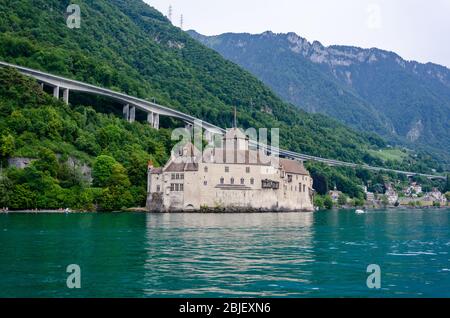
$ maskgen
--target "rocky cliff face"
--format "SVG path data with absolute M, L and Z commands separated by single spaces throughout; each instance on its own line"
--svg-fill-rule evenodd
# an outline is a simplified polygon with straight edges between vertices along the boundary
M 376 48 L 366 49 L 349 46 L 324 46 L 318 41 L 310 42 L 295 33 L 279 34 L 268 32 L 256 35 L 246 34 L 226 34 L 210 37 L 203 36 L 191 31 L 192 36 L 256 75 L 286 100 L 308 111 L 324 113 L 334 117 L 360 130 L 370 130 L 397 141 L 403 142 L 412 147 L 423 146 L 442 153 L 449 158 L 450 154 L 450 70 L 443 66 L 430 63 L 426 64 L 405 60 L 395 53 L 381 50 Z

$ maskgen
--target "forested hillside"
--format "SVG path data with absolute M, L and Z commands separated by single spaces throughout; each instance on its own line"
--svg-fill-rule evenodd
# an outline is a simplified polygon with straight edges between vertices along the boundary
M 146 196 L 146 179 L 147 164 L 150 160 L 157 166 L 167 161 L 172 144 L 169 131 L 165 129 L 157 131 L 144 124 L 136 123 L 130 124 L 114 115 L 98 113 L 91 107 L 78 106 L 73 108 L 43 92 L 36 82 L 21 75 L 12 69 L 0 68 L 0 162 L 3 168 L 0 175 L 0 206 L 13 209 L 52 208 L 70 207 L 80 209 L 94 209 L 97 205 L 103 210 L 117 210 L 123 207 L 141 206 L 145 204 Z M 11 157 L 33 158 L 31 164 L 24 169 L 6 168 L 7 159 Z M 86 176 L 81 173 L 84 166 L 92 168 L 91 172 Z
M 377 155 L 387 144 L 374 134 L 358 133 L 323 115 L 312 115 L 282 101 L 269 89 L 252 75 L 191 38 L 186 33 L 175 27 L 157 11 L 139 0 L 83 0 L 73 1 L 81 6 L 81 29 L 70 29 L 66 26 L 65 13 L 68 2 L 56 0 L 34 0 L 10 1 L 0 0 L 0 59 L 109 88 L 170 106 L 224 127 L 232 125 L 233 107 L 237 105 L 239 126 L 280 128 L 282 147 L 324 157 L 425 172 L 439 165 L 424 154 L 406 154 L 403 160 L 384 160 Z M 175 127 L 173 121 L 162 119 L 163 129 L 156 131 L 144 123 L 129 124 L 120 118 L 121 106 L 113 107 L 111 101 L 90 99 L 84 96 L 71 95 L 71 105 L 67 106 L 43 93 L 36 83 L 8 69 L 0 69 L 0 158 L 3 167 L 0 185 L 1 205 L 8 205 L 12 208 L 53 208 L 67 206 L 85 209 L 98 206 L 105 211 L 144 204 L 146 165 L 150 159 L 158 166 L 167 160 L 172 144 L 169 138 L 171 129 Z M 350 170 L 323 171 L 324 167 L 317 167 L 313 173 L 322 177 L 329 186 L 338 179 L 348 194 L 362 196 L 362 179 Z M 32 163 L 25 169 L 6 168 L 8 159 L 16 157 L 33 158 Z M 92 169 L 92 183 L 80 173 L 84 164 Z
M 233 106 L 237 106 L 239 124 L 248 127 L 281 127 L 282 145 L 291 149 L 328 157 L 362 162 L 370 147 L 385 146 L 380 138 L 363 134 L 358 134 L 323 116 L 309 115 L 281 101 L 257 79 L 234 64 L 223 59 L 220 55 L 196 42 L 179 29 L 174 27 L 157 11 L 139 0 L 80 1 L 82 20 L 80 29 L 70 29 L 66 26 L 64 16 L 67 3 L 55 0 L 24 0 L 19 2 L 1 1 L 0 9 L 3 13 L 0 22 L 0 59 L 10 62 L 39 69 L 125 92 L 132 95 L 150 99 L 155 97 L 157 102 L 174 107 L 224 127 L 232 125 Z
M 310 112 L 324 113 L 362 131 L 373 131 L 396 143 L 400 142 L 411 149 L 425 149 L 450 166 L 450 70 L 442 66 L 429 63 L 425 64 L 404 60 L 395 53 L 376 49 L 364 49 L 346 46 L 333 46 L 325 47 L 316 41 L 312 43 L 294 33 L 278 34 L 267 32 L 260 34 L 234 34 L 230 33 L 209 37 L 190 31 L 191 36 L 217 51 L 230 60 L 237 63 L 257 76 L 286 100 Z

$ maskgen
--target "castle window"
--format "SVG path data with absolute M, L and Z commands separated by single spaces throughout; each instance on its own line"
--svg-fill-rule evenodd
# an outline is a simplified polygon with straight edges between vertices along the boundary
M 225 166 L 225 172 L 228 173 L 229 171 L 229 167 L 227 166 Z
M 235 180 L 233 179 L 235 178 L 231 178 L 230 182 L 233 186 Z
M 184 184 L 180 184 L 179 187 L 179 191 L 184 191 Z
M 303 184 L 299 183 L 299 192 L 302 192 L 302 185 Z
M 288 175 L 288 182 L 292 182 L 292 175 Z
M 207 173 L 208 172 L 208 168 L 206 165 L 204 168 L 204 172 Z
M 205 187 L 206 185 L 207 187 L 207 181 L 206 180 L 203 182 Z
M 175 179 L 176 177 L 176 180 L 179 180 L 180 176 L 177 172 Z
M 306 185 L 303 185 L 303 192 L 306 192 Z
M 250 167 L 246 167 L 246 173 L 250 173 Z
M 180 179 L 183 180 L 184 180 L 184 174 L 180 174 Z
M 175 189 L 175 185 L 172 183 L 170 186 L 170 191 L 174 191 Z
M 160 185 L 157 185 L 157 192 L 160 192 Z
M 224 179 L 223 176 L 220 180 L 220 184 L 224 184 Z
M 179 184 L 175 184 L 175 191 L 179 191 Z
M 244 185 L 245 181 L 244 178 L 240 178 L 242 179 L 239 181 L 241 181 L 241 185 Z
M 254 185 L 254 178 L 251 178 L 250 180 L 250 184 L 253 185 Z
M 174 180 L 175 179 L 175 175 L 173 172 L 171 175 L 171 179 Z

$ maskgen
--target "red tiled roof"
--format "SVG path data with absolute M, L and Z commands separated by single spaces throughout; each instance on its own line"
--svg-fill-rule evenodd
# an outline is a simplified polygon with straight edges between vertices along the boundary
M 165 172 L 177 172 L 194 171 L 198 171 L 198 163 L 186 163 L 180 162 L 182 163 L 175 162 L 171 162 L 167 168 L 166 167 Z
M 298 161 L 294 160 L 280 158 L 280 164 L 287 174 L 288 173 L 304 175 L 309 175 L 309 172 L 304 168 L 303 164 Z

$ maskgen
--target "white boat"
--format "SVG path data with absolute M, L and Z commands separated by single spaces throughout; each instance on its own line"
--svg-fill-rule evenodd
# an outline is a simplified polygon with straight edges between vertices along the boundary
M 363 214 L 366 212 L 364 210 L 358 209 L 354 212 L 356 212 L 356 214 Z

